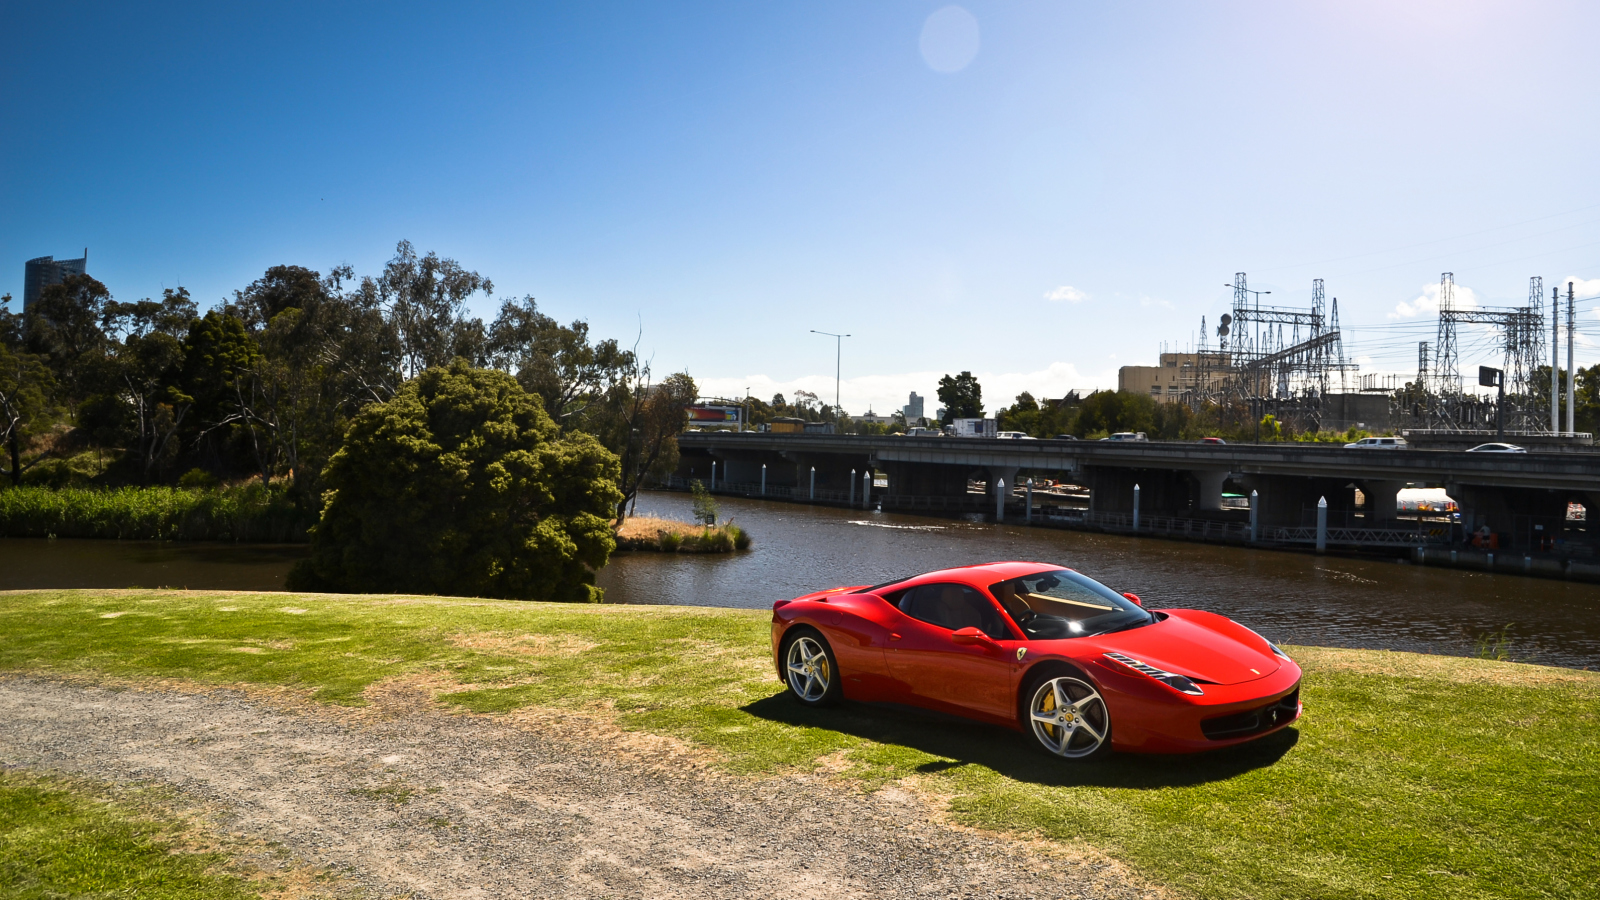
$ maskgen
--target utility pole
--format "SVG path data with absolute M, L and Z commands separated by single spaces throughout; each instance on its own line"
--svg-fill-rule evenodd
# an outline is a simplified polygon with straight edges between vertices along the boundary
M 842 361 L 842 338 L 853 336 L 849 334 L 839 334 L 824 332 L 816 330 L 810 330 L 814 333 L 836 337 L 836 401 L 834 406 L 836 419 L 836 427 L 842 428 L 842 423 L 839 423 L 840 413 L 839 395 L 840 377 Z
M 1559 370 L 1559 286 L 1552 286 L 1552 295 L 1551 370 L 1551 429 L 1553 433 L 1560 434 Z
M 1574 282 L 1568 282 L 1567 302 L 1567 402 L 1566 421 L 1568 434 L 1575 433 L 1575 410 L 1576 404 L 1575 385 L 1574 350 L 1575 320 Z

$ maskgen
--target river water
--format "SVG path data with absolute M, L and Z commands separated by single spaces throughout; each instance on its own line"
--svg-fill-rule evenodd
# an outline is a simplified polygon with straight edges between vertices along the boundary
M 1229 615 L 1278 642 L 1472 655 L 1483 636 L 1509 627 L 1510 654 L 1519 661 L 1600 669 L 1600 585 L 1484 574 L 1371 559 L 1352 559 L 903 515 L 720 498 L 721 510 L 753 534 L 754 549 L 733 555 L 618 553 L 598 577 L 608 602 L 766 608 L 774 601 L 841 584 L 874 583 L 943 567 L 1008 559 L 1033 560 L 1071 566 L 1121 591 L 1132 591 L 1153 607 L 1196 607 Z M 307 553 L 307 547 L 71 540 L 0 539 L 0 589 L 162 587 L 201 589 L 281 590 L 289 568 Z M 689 519 L 689 498 L 681 493 L 642 494 L 638 513 Z
M 836 585 L 874 583 L 949 566 L 1015 559 L 1055 563 L 1075 568 L 1116 589 L 1138 594 L 1148 607 L 1198 607 L 1230 616 L 1278 642 L 1473 655 L 1481 637 L 1509 627 L 1511 656 L 1519 661 L 1600 669 L 1600 585 L 1485 574 L 1384 560 L 1333 557 L 821 507 L 720 498 L 721 511 L 753 534 L 754 548 L 731 558 L 718 555 L 618 554 L 598 578 L 608 602 L 680 604 L 767 608 L 773 601 Z M 689 520 L 689 497 L 680 493 L 641 494 L 638 513 Z

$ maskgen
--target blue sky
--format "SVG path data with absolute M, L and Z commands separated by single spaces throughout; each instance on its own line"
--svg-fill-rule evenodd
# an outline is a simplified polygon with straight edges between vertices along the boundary
M 123 300 L 149 296 L 180 282 L 208 305 L 281 263 L 376 273 L 403 237 L 493 278 L 497 298 L 533 294 L 552 315 L 589 320 L 597 333 L 639 342 L 660 372 L 687 368 L 708 392 L 833 391 L 834 343 L 808 330 L 845 331 L 843 404 L 852 412 L 895 407 L 948 371 L 979 372 L 991 407 L 1020 390 L 1114 387 L 1117 366 L 1152 361 L 1162 342 L 1178 349 L 1228 308 L 1236 270 L 1283 303 L 1306 303 L 1315 276 L 1339 299 L 1349 352 L 1373 372 L 1414 369 L 1417 340 L 1432 338 L 1428 288 L 1452 270 L 1464 303 L 1525 303 L 1529 275 L 1578 284 L 1579 297 L 1600 295 L 1600 170 L 1595 167 L 1600 84 L 1586 58 L 1600 24 L 1600 5 L 1577 3 L 935 3 L 172 5 L 5 4 L 0 23 L 9 40 L 0 75 L 0 290 L 20 296 L 24 259 L 90 250 L 90 271 Z M 1600 360 L 1600 321 L 1589 303 L 1578 356 Z M 1483 336 L 1464 339 L 1463 368 L 1497 359 Z

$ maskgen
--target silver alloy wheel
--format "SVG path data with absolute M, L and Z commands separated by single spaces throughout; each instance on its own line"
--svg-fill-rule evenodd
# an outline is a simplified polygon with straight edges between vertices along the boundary
M 787 675 L 789 686 L 799 698 L 808 703 L 818 702 L 827 694 L 833 674 L 827 653 L 818 641 L 811 637 L 802 635 L 791 642 L 786 659 Z
M 1029 716 L 1034 735 L 1046 750 L 1062 757 L 1076 759 L 1095 754 L 1109 738 L 1110 728 L 1109 713 L 1103 699 L 1091 684 L 1075 677 L 1063 676 L 1043 681 L 1035 691 L 1029 706 Z

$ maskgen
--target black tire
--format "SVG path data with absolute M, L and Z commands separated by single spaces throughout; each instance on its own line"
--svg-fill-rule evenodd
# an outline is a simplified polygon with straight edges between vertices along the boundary
M 816 629 L 803 626 L 792 629 L 784 638 L 781 650 L 786 685 L 789 693 L 797 702 L 809 707 L 822 707 L 834 705 L 842 698 L 842 679 L 836 658 L 827 640 Z
M 1110 711 L 1097 687 L 1082 673 L 1062 667 L 1051 667 L 1031 676 L 1019 700 L 1019 714 L 1022 727 L 1031 745 L 1050 756 L 1072 762 L 1083 762 L 1106 758 L 1112 751 L 1112 724 Z

